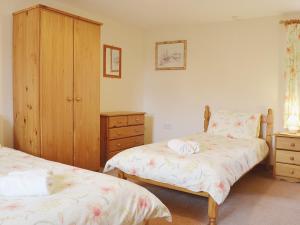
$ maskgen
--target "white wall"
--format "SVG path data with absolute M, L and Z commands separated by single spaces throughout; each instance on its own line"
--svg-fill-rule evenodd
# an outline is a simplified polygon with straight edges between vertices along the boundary
M 142 53 L 143 45 L 142 38 L 143 34 L 141 30 L 123 23 L 115 22 L 105 15 L 100 15 L 94 12 L 86 11 L 82 10 L 82 7 L 71 1 L 65 4 L 57 0 L 12 0 L 6 1 L 0 0 L 0 90 L 0 141 L 3 145 L 12 146 L 13 140 L 13 132 L 12 127 L 13 125 L 12 73 L 12 12 L 31 6 L 38 3 L 42 3 L 54 7 L 89 18 L 99 21 L 104 23 L 101 34 L 102 38 L 102 44 L 104 43 L 117 46 L 122 48 L 122 79 L 118 80 L 107 78 L 103 78 L 101 73 L 101 111 L 128 110 L 143 110 L 143 80 L 142 67 L 143 63 Z
M 156 28 L 144 31 L 126 24 L 115 22 L 105 15 L 100 15 L 94 12 L 82 10 L 82 7 L 69 0 L 67 5 L 57 0 L 46 0 L 42 1 L 30 0 L 18 0 L 0 1 L 0 142 L 11 147 L 12 143 L 12 12 L 37 3 L 42 3 L 93 19 L 103 22 L 102 43 L 110 44 L 123 48 L 122 66 L 123 72 L 121 80 L 117 80 L 101 77 L 101 111 L 128 110 L 142 110 L 148 113 L 146 124 L 146 136 L 147 142 L 160 140 L 188 134 L 202 130 L 203 124 L 203 108 L 207 103 L 214 109 L 229 109 L 243 111 L 266 111 L 268 107 L 273 108 L 275 119 L 275 130 L 282 130 L 282 114 L 284 90 L 282 71 L 284 44 L 284 27 L 278 24 L 280 18 L 276 17 L 228 22 L 186 26 L 172 26 Z M 183 39 L 188 41 L 187 71 L 154 71 L 154 47 L 156 41 L 178 40 Z
M 181 27 L 177 26 L 150 30 L 145 34 L 145 72 L 144 109 L 152 119 L 148 123 L 153 131 L 147 130 L 147 141 L 156 141 L 202 131 L 203 127 L 203 110 L 206 103 L 214 109 L 225 109 L 249 112 L 266 112 L 269 107 L 274 110 L 275 120 L 275 131 L 282 128 L 283 89 L 282 70 L 283 53 L 284 33 L 277 17 L 258 19 Z M 187 40 L 187 69 L 182 71 L 155 71 L 154 65 L 155 41 L 180 40 Z

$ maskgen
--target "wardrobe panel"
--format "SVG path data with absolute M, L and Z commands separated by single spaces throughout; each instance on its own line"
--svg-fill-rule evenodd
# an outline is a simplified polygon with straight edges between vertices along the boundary
M 36 156 L 40 156 L 40 142 L 39 99 L 39 9 L 30 9 L 32 10 L 22 12 L 14 15 L 13 20 L 13 97 L 14 119 L 14 148 L 21 150 L 25 152 Z
M 100 166 L 100 84 L 100 27 L 99 25 L 76 19 L 74 22 L 74 101 L 74 165 L 80 167 L 92 170 L 99 170 Z
M 44 9 L 41 9 L 41 13 L 40 62 L 40 71 L 41 75 L 40 80 L 40 89 L 41 103 L 40 107 L 41 119 L 41 156 L 46 159 L 72 165 L 73 163 L 73 75 L 73 18 L 62 14 Z

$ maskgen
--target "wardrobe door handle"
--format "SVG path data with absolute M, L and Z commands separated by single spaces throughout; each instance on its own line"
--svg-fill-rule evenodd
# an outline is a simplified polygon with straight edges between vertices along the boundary
M 79 97 L 77 97 L 76 100 L 78 102 L 80 102 L 82 99 Z
M 73 98 L 69 97 L 67 97 L 67 101 L 70 102 L 74 101 L 73 100 Z

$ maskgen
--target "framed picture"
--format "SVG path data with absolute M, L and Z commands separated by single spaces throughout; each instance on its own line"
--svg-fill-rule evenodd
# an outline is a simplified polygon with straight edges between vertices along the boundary
M 121 63 L 122 57 L 122 50 L 121 48 L 109 45 L 104 45 L 103 48 L 103 60 L 104 72 L 103 76 L 105 77 L 116 78 L 121 79 L 121 67 L 122 61 Z
M 158 42 L 156 43 L 155 54 L 155 66 L 156 70 L 185 70 L 186 68 L 187 48 L 187 41 L 185 40 L 179 40 L 175 41 L 170 41 Z
M 119 50 L 117 49 L 111 49 L 111 71 L 114 72 L 119 72 L 119 67 L 120 59 L 119 55 L 120 57 Z

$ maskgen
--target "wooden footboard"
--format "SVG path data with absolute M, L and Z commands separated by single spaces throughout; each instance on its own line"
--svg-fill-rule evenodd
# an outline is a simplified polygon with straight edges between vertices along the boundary
M 166 188 L 183 192 L 188 193 L 199 196 L 208 198 L 208 215 L 209 221 L 208 225 L 217 225 L 217 223 L 218 205 L 217 204 L 210 195 L 206 192 L 194 192 L 187 189 L 178 187 L 164 183 L 142 178 L 132 175 L 127 174 L 122 171 L 118 169 L 117 168 L 117 173 L 119 178 L 124 179 L 128 179 L 154 185 Z M 147 224 L 150 222 L 148 221 L 145 223 Z

